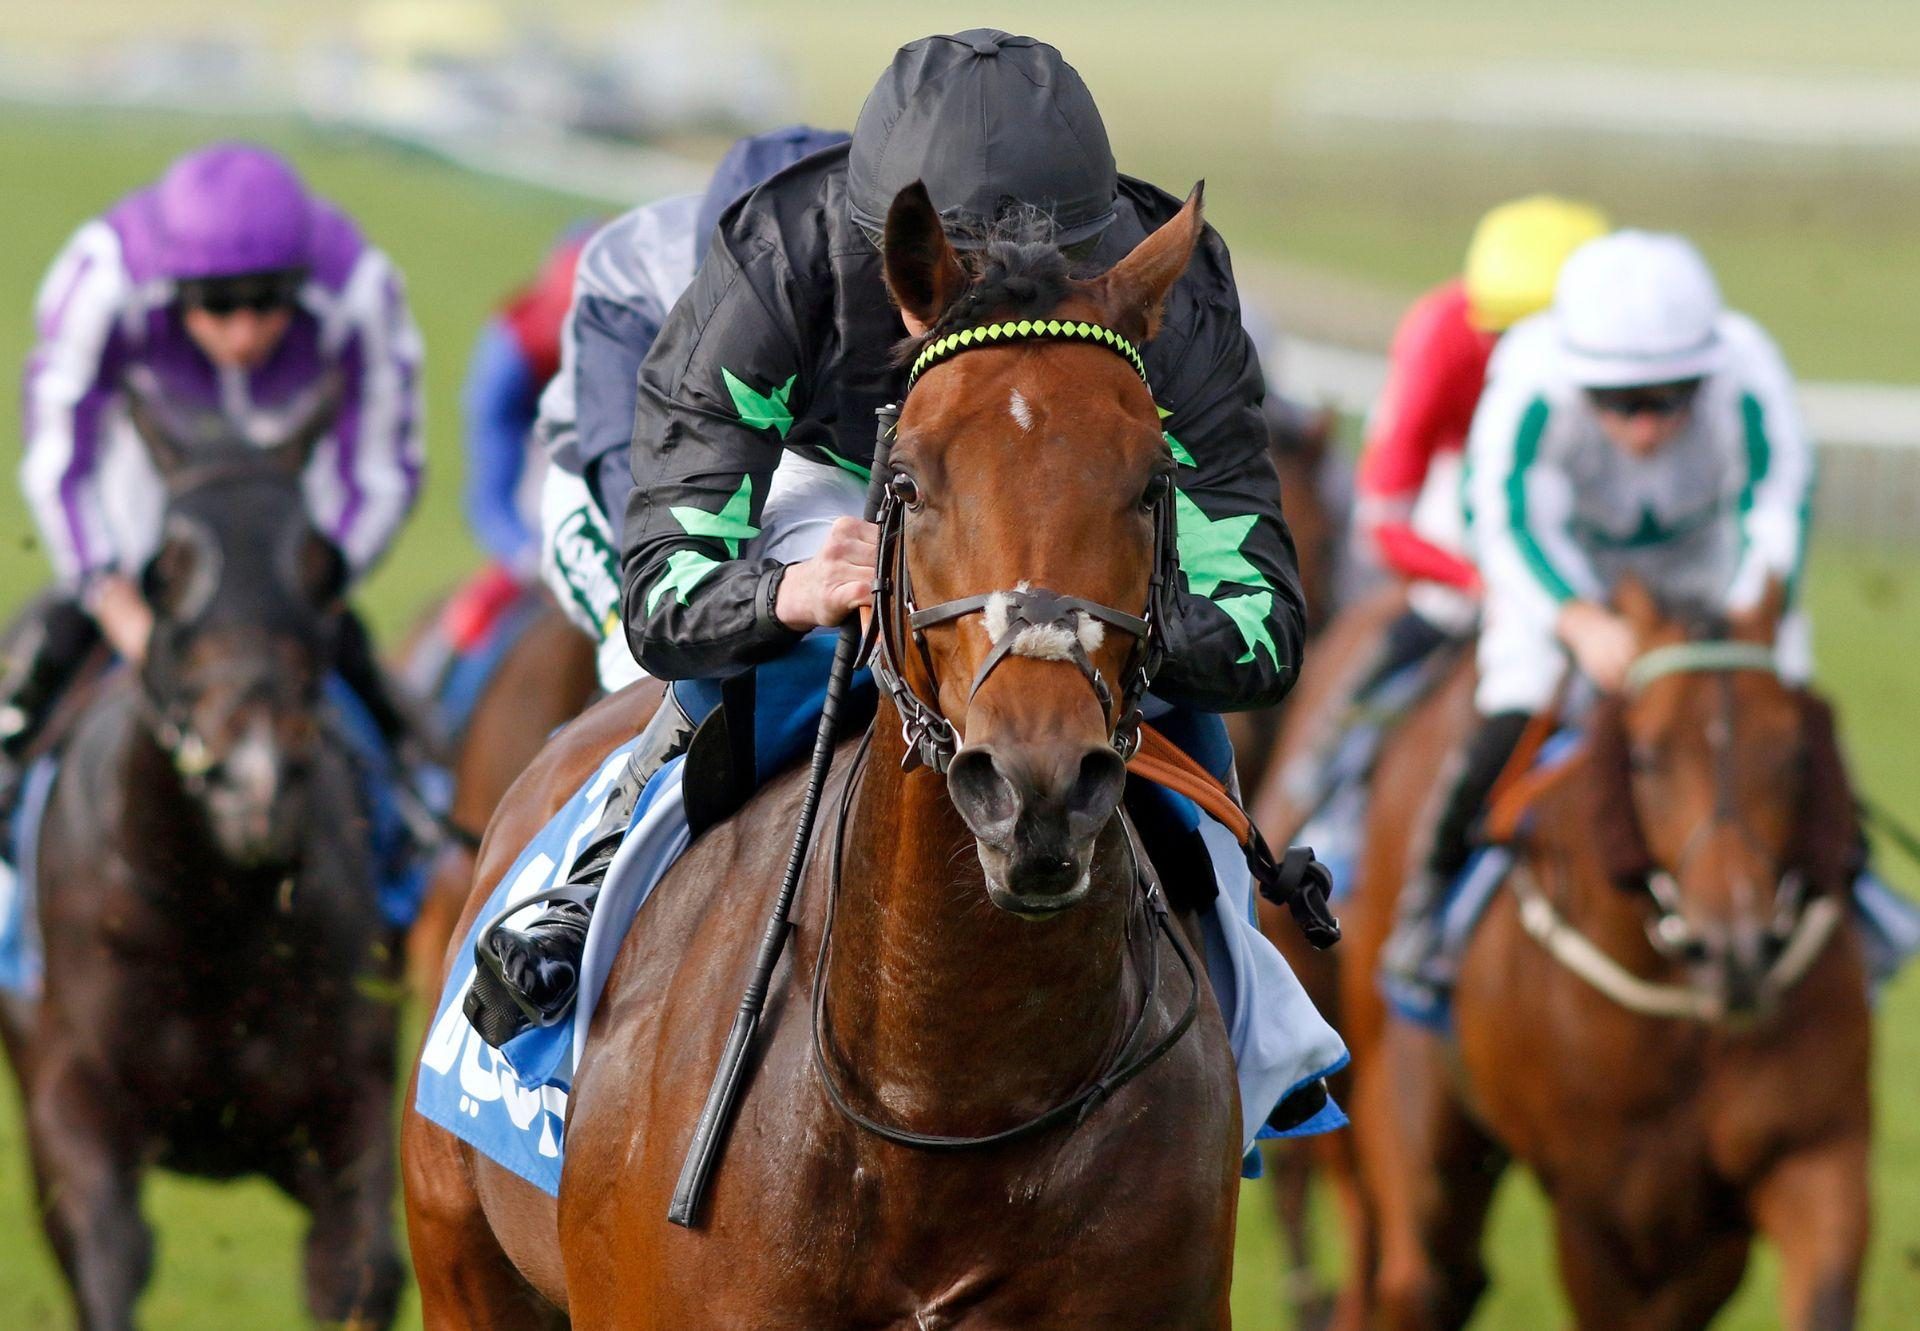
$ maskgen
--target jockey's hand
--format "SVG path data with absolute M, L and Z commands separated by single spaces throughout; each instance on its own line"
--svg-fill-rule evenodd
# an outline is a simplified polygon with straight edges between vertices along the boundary
M 1575 600 L 1567 603 L 1561 610 L 1558 621 L 1558 634 L 1572 653 L 1581 671 L 1602 691 L 1617 692 L 1624 686 L 1628 670 L 1639 651 L 1638 635 L 1624 619 L 1604 607 L 1588 601 Z
M 137 664 L 143 661 L 153 626 L 153 613 L 133 582 L 122 574 L 104 574 L 97 579 L 89 590 L 88 604 L 105 637 L 118 655 L 127 662 Z
M 779 584 L 775 600 L 775 616 L 787 627 L 799 631 L 836 626 L 857 609 L 869 605 L 877 555 L 878 526 L 849 516 L 834 521 L 821 551 L 811 558 L 789 565 Z

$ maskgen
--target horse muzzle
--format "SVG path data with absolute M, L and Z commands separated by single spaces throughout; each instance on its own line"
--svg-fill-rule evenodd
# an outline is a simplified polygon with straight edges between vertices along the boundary
M 1126 764 L 1111 746 L 1023 746 L 967 745 L 956 754 L 946 775 L 953 804 L 975 836 L 990 900 L 1000 908 L 1026 918 L 1047 918 L 1083 901 L 1090 890 L 1090 868 L 1096 840 L 1119 806 Z

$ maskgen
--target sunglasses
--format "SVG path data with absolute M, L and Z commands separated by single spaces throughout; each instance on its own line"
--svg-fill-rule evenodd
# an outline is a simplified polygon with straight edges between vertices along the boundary
M 178 293 L 181 305 L 218 317 L 227 317 L 244 310 L 263 315 L 289 308 L 294 304 L 305 275 L 297 270 L 232 278 L 191 280 L 180 283 Z
M 1699 378 L 1671 383 L 1614 388 L 1593 388 L 1588 390 L 1589 400 L 1597 411 L 1624 417 L 1648 415 L 1664 418 L 1678 415 L 1690 406 L 1700 385 Z

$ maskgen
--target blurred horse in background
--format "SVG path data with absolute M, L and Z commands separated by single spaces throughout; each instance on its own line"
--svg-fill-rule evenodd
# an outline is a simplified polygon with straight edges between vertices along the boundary
M 429 605 L 403 643 L 397 672 L 430 708 L 437 744 L 451 779 L 444 822 L 447 834 L 432 866 L 419 915 L 407 938 L 407 970 L 411 989 L 422 997 L 436 994 L 445 951 L 471 889 L 479 837 L 501 799 L 553 733 L 584 710 L 598 691 L 594 646 L 538 584 L 510 586 L 506 596 L 475 595 L 488 590 L 469 585 Z
M 151 1165 L 216 1178 L 262 1173 L 308 1210 L 305 1294 L 310 1315 L 326 1323 L 378 1329 L 391 1322 L 404 1277 L 391 1235 L 393 1065 L 397 1014 L 389 999 L 396 941 L 378 909 L 367 819 L 348 748 L 329 720 L 322 694 L 347 570 L 337 551 L 309 524 L 299 482 L 309 452 L 332 418 L 333 398 L 324 392 L 285 441 L 268 449 L 233 439 L 190 441 L 136 392 L 130 410 L 168 490 L 163 543 L 141 578 L 155 620 L 145 661 L 111 670 L 84 701 L 60 752 L 31 864 L 44 971 L 38 992 L 0 1000 L 0 1031 L 20 1084 L 43 1224 L 88 1331 L 127 1327 L 151 1269 L 153 1242 L 140 1210 L 141 1177 Z
M 1846 920 L 1858 838 L 1827 706 L 1772 673 L 1770 650 L 1780 599 L 1731 623 L 1665 612 L 1635 583 L 1616 595 L 1643 648 L 1625 694 L 1596 703 L 1572 756 L 1511 767 L 1491 801 L 1489 837 L 1512 848 L 1514 865 L 1465 946 L 1449 1039 L 1383 1013 L 1372 971 L 1400 883 L 1415 868 L 1443 754 L 1472 722 L 1467 669 L 1390 738 L 1378 768 L 1342 986 L 1356 1067 L 1352 1106 L 1372 1237 L 1352 1270 L 1371 1312 L 1392 1328 L 1450 1328 L 1465 1325 L 1487 1279 L 1478 1247 L 1489 1204 L 1509 1155 L 1531 1167 L 1552 1205 L 1563 1282 L 1580 1328 L 1673 1331 L 1706 1325 L 1738 1285 L 1755 1232 L 1771 1237 L 1782 1257 L 1782 1323 L 1795 1331 L 1851 1328 L 1868 1227 L 1869 1015 L 1858 937 Z

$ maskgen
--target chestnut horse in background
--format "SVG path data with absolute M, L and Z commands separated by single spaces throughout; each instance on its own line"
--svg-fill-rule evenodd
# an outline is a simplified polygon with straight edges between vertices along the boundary
M 446 817 L 449 833 L 433 862 L 418 915 L 407 941 L 409 982 L 416 995 L 436 993 L 443 957 L 472 885 L 479 837 L 504 794 L 555 731 L 585 710 L 598 688 L 593 642 L 564 615 L 544 587 L 528 586 L 503 614 L 532 616 L 488 678 L 461 725 L 436 736 L 452 775 L 451 798 Z M 400 673 L 423 698 L 429 696 L 433 682 L 414 678 L 422 672 L 409 668 L 430 640 L 447 602 L 442 598 L 424 613 L 402 648 Z
M 1728 625 L 1668 616 L 1632 582 L 1616 598 L 1643 647 L 1626 695 L 1597 702 L 1577 755 L 1501 783 L 1489 822 L 1515 850 L 1516 866 L 1471 939 L 1460 968 L 1452 1041 L 1398 1019 L 1346 1027 L 1355 1051 L 1354 1123 L 1378 1246 L 1371 1288 L 1376 1314 L 1394 1328 L 1462 1327 L 1485 1283 L 1478 1240 L 1504 1158 L 1519 1158 L 1543 1185 L 1554 1216 L 1561 1274 L 1579 1328 L 1666 1331 L 1705 1326 L 1738 1286 L 1755 1233 L 1771 1238 L 1782 1256 L 1782 1324 L 1797 1331 L 1851 1328 L 1868 1230 L 1869 1017 L 1858 937 L 1846 923 L 1856 824 L 1826 705 L 1771 672 L 1777 601 Z M 1434 698 L 1392 739 L 1377 771 L 1357 916 L 1379 923 L 1421 852 L 1422 811 L 1436 799 L 1435 758 L 1471 719 L 1465 680 Z M 1365 928 L 1350 967 L 1369 990 L 1380 930 Z
M 565 1165 L 557 1203 L 414 1113 L 403 1130 L 409 1225 L 428 1326 L 635 1328 L 923 1326 L 1227 1327 L 1240 1135 L 1230 1047 L 1208 986 L 1183 974 L 1184 926 L 1144 910 L 1125 819 L 1114 816 L 1124 769 L 1112 741 L 1119 719 L 1069 664 L 1009 654 L 970 698 L 968 687 L 993 644 L 963 617 L 927 630 L 927 655 L 896 656 L 908 685 L 966 738 L 945 781 L 925 767 L 904 771 L 900 712 L 884 693 L 864 750 L 844 749 L 830 781 L 820 827 L 746 1088 L 699 1228 L 667 1223 L 670 1196 L 787 855 L 805 773 L 788 773 L 698 840 L 652 892 L 614 967 L 570 1094 Z M 905 402 L 891 463 L 912 479 L 901 557 L 921 605 L 1030 582 L 1128 612 L 1147 604 L 1170 468 L 1152 400 L 1128 363 L 1103 346 L 1041 340 L 971 351 L 932 368 Z M 564 732 L 503 803 L 489 831 L 470 915 L 536 829 L 644 713 L 652 688 L 620 693 Z M 1059 316 L 1146 337 L 1201 231 L 1197 196 L 1105 276 L 1083 283 L 1046 269 Z M 968 285 L 924 190 L 911 186 L 893 205 L 883 244 L 889 285 L 904 307 L 934 327 Z M 949 1153 L 904 1146 L 852 1121 L 855 1113 L 919 1133 L 992 1134 L 1073 1099 L 1113 1065 L 1135 1026 L 1164 1053 L 1085 1114 L 997 1147 Z M 1121 680 L 1140 643 L 1113 629 L 1088 653 L 1104 677 Z M 826 1037 L 820 1056 L 847 1102 L 836 1109 L 816 1068 L 808 999 L 817 993 Z M 1039 449 L 1004 406 L 1014 388 L 1049 424 Z

